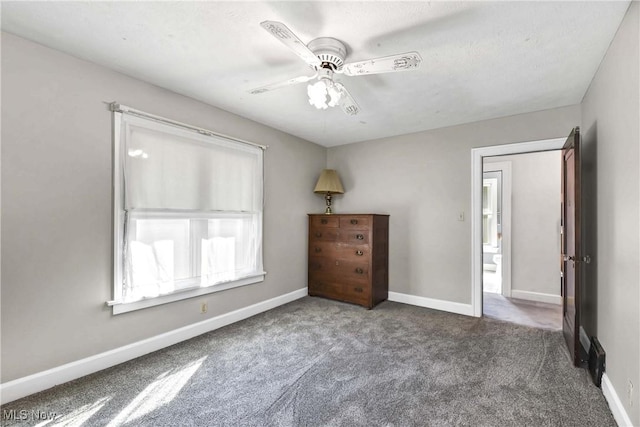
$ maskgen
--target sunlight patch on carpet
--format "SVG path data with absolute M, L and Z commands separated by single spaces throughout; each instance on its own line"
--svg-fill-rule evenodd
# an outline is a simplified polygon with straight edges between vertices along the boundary
M 135 420 L 171 402 L 184 386 L 187 382 L 196 372 L 207 357 L 205 356 L 171 373 L 168 371 L 160 375 L 157 380 L 152 383 L 148 386 L 126 407 L 108 424 L 108 427 L 115 427 Z
M 70 413 L 58 419 L 51 419 L 38 424 L 34 427 L 43 427 L 49 425 L 52 427 L 81 426 L 105 405 L 112 398 L 108 397 L 105 397 L 93 403 L 84 405 Z

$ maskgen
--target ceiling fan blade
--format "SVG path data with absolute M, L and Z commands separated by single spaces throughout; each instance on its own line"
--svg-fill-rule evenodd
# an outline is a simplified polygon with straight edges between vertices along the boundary
M 253 89 L 248 92 L 251 94 L 258 94 L 262 93 L 283 87 L 297 84 L 307 82 L 316 78 L 317 77 L 317 73 L 311 76 L 301 76 L 297 77 L 284 81 L 267 85 Z
M 367 74 L 373 74 L 411 70 L 418 68 L 423 60 L 417 51 L 399 54 L 362 61 L 345 64 L 342 71 L 345 75 L 353 76 Z
M 319 58 L 290 30 L 282 23 L 275 21 L 263 21 L 260 25 L 269 32 L 308 64 L 312 66 L 320 67 L 321 63 Z
M 340 83 L 334 83 L 335 87 L 340 91 L 341 95 L 339 103 L 340 106 L 345 113 L 349 115 L 355 115 L 359 113 L 360 109 L 356 102 L 344 86 Z

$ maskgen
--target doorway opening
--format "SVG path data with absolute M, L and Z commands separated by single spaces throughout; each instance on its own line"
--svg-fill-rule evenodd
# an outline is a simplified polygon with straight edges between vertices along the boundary
M 527 308 L 532 307 L 534 312 L 542 305 L 551 303 L 556 305 L 561 313 L 560 296 L 519 287 L 514 283 L 511 269 L 513 252 L 511 242 L 511 217 L 507 225 L 505 203 L 512 203 L 511 196 L 506 194 L 506 188 L 511 186 L 511 177 L 507 181 L 505 171 L 495 166 L 485 171 L 483 165 L 485 158 L 494 157 L 493 163 L 507 163 L 508 159 L 502 156 L 558 150 L 562 148 L 566 138 L 555 139 L 472 149 L 472 215 L 471 219 L 472 233 L 472 305 L 474 316 L 479 317 L 483 316 L 483 299 L 514 302 L 510 300 L 524 300 L 528 307 L 514 307 L 518 315 L 528 317 Z M 534 224 L 526 230 L 531 234 L 524 246 L 534 244 L 537 240 L 536 230 L 541 225 Z M 527 275 L 527 268 L 534 270 L 540 267 L 535 259 L 524 260 L 525 269 L 520 269 L 517 273 Z M 495 280 L 487 287 L 490 292 L 484 293 L 483 279 L 485 275 L 492 279 L 500 279 L 499 287 Z M 557 275 L 555 282 L 559 295 L 559 268 L 555 268 Z M 484 174 L 486 173 L 501 170 L 500 174 Z M 559 184 L 555 193 L 559 195 Z M 546 224 L 555 228 L 557 224 Z M 499 208 L 498 203 L 499 197 L 501 202 Z
M 535 327 L 558 330 L 562 328 L 562 315 L 559 267 L 560 250 L 561 162 L 561 150 L 555 150 L 494 157 L 483 158 L 483 222 L 483 316 Z M 510 285 L 505 287 L 503 277 L 510 277 Z M 509 247 L 512 251 L 504 251 L 503 246 Z

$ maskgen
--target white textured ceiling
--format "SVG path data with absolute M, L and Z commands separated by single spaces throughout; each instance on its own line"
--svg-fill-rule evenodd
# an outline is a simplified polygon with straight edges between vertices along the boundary
M 325 146 L 332 146 L 580 103 L 628 7 L 630 1 L 606 2 L 343 2 L 2 2 L 2 29 L 9 32 L 199 100 Z M 282 21 L 305 43 L 324 35 L 342 40 L 348 48 L 347 62 L 418 50 L 424 61 L 418 71 L 351 77 L 337 75 L 363 110 L 356 116 L 347 116 L 338 108 L 318 111 L 307 102 L 306 83 L 256 95 L 247 93 L 252 88 L 312 73 L 308 66 L 259 25 L 264 20 Z

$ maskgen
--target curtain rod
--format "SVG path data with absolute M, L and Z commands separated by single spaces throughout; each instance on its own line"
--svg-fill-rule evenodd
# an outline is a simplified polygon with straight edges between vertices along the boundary
M 117 112 L 129 114 L 136 116 L 154 120 L 159 122 L 192 130 L 204 135 L 220 137 L 260 148 L 266 150 L 269 146 L 259 144 L 233 137 L 206 129 L 184 123 L 141 111 L 115 102 L 109 103 L 109 107 L 112 112 Z

